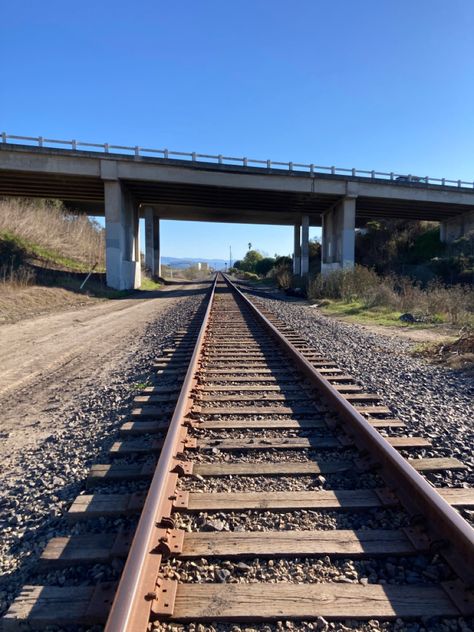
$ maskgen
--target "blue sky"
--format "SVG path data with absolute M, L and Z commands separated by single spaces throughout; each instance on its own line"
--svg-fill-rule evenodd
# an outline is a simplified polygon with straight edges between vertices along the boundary
M 0 127 L 9 133 L 172 148 L 177 150 L 268 158 L 474 180 L 474 2 L 470 0 L 341 0 L 334 2 L 319 0 L 241 0 L 237 2 L 183 0 L 179 2 L 106 0 L 73 2 L 21 0 L 2 4 Z M 163 223 L 162 251 L 164 255 L 227 257 L 230 243 L 236 256 L 243 255 L 249 241 L 269 254 L 291 252 L 292 238 L 291 228 Z

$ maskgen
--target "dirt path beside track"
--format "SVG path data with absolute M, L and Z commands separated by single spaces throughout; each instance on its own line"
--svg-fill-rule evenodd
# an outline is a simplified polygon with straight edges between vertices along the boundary
M 130 353 L 142 343 L 141 338 L 147 325 L 169 310 L 185 297 L 202 292 L 205 284 L 176 285 L 159 292 L 138 293 L 129 298 L 96 303 L 91 306 L 20 321 L 14 324 L 7 324 L 0 327 L 0 436 L 1 440 L 0 458 L 27 446 L 37 444 L 51 432 L 50 419 L 58 415 L 63 405 L 80 392 L 82 383 L 96 382 L 97 388 L 106 383 L 108 374 L 119 367 L 122 358 Z

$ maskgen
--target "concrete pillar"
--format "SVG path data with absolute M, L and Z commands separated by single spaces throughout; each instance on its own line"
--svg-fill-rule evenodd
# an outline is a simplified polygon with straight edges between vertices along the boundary
M 139 223 L 140 217 L 140 213 L 138 205 L 134 205 L 133 214 L 133 231 L 132 235 L 133 243 L 133 260 L 139 264 L 141 270 L 141 260 L 140 237 Z
M 294 244 L 293 267 L 293 274 L 298 277 L 301 273 L 301 228 L 299 224 L 294 226 Z
M 346 197 L 342 203 L 340 212 L 342 223 L 342 249 L 341 256 L 342 268 L 354 268 L 355 252 L 355 225 L 356 203 L 356 197 Z
M 323 214 L 322 221 L 322 254 L 321 261 L 327 263 L 332 262 L 333 258 L 333 214 L 330 212 Z
M 447 241 L 447 228 L 446 223 L 447 222 L 443 221 L 441 222 L 440 223 L 440 240 L 442 243 L 446 243 Z
M 160 243 L 160 231 L 159 218 L 152 207 L 145 207 L 145 264 L 150 273 L 153 278 L 157 277 L 161 277 L 161 266 Z
M 305 215 L 306 216 L 302 216 L 301 237 L 301 276 L 306 276 L 309 272 L 309 216 Z
M 355 239 L 355 220 L 356 198 L 347 196 L 343 199 L 333 208 L 323 215 L 322 249 L 321 272 L 325 274 L 334 270 L 341 269 L 351 269 L 354 265 Z
M 137 251 L 139 260 L 138 213 L 134 206 L 131 194 L 124 188 L 119 180 L 106 180 L 104 184 L 105 211 L 106 249 L 106 273 L 107 285 L 112 288 L 120 290 L 135 289 L 139 288 L 141 284 L 140 264 L 137 260 Z
M 474 211 L 469 211 L 469 212 L 450 218 L 440 223 L 440 240 L 445 243 L 451 243 L 456 240 L 468 235 L 470 233 L 474 232 Z

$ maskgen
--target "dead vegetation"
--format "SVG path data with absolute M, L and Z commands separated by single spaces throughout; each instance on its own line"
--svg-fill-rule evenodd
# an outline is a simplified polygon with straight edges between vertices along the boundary
M 0 237 L 10 242 L 10 249 L 16 248 L 12 256 L 5 246 L 0 253 L 0 263 L 4 267 L 2 279 L 16 281 L 12 270 L 18 270 L 22 264 L 20 260 L 21 250 L 26 255 L 40 260 L 47 259 L 60 267 L 67 268 L 69 263 L 74 262 L 73 268 L 82 265 L 87 270 L 97 261 L 99 268 L 104 266 L 105 258 L 105 237 L 103 228 L 85 215 L 73 215 L 59 201 L 35 199 L 5 198 L 0 200 Z
M 446 285 L 438 280 L 433 280 L 424 286 L 410 278 L 393 274 L 380 276 L 373 270 L 357 264 L 353 269 L 334 271 L 326 275 L 317 275 L 310 283 L 308 289 L 308 297 L 315 301 L 329 299 L 347 304 L 358 304 L 361 309 L 368 310 L 380 308 L 397 313 L 411 313 L 416 322 L 433 323 L 446 323 L 456 326 L 474 326 L 474 291 L 472 285 Z
M 446 342 L 424 345 L 416 350 L 414 355 L 428 359 L 437 364 L 441 364 L 453 369 L 462 370 L 474 373 L 474 331 L 470 331 L 462 332 L 459 338 L 452 342 Z
M 105 239 L 103 227 L 85 216 L 77 216 L 70 213 L 60 202 L 50 200 L 5 198 L 0 200 L 0 324 L 13 322 L 46 313 L 77 307 L 92 300 L 87 294 L 98 297 L 120 294 L 108 290 L 105 286 L 105 275 L 101 274 L 105 261 Z M 79 291 L 81 283 L 97 261 L 98 265 L 85 290 Z

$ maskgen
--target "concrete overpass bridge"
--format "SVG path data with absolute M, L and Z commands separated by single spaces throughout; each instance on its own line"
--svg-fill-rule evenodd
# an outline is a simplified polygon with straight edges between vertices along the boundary
M 355 228 L 372 219 L 387 218 L 440 221 L 442 240 L 451 241 L 474 229 L 474 183 L 400 174 L 254 159 L 169 151 L 165 149 L 150 149 L 14 136 L 3 133 L 0 138 L 0 196 L 23 196 L 62 199 L 70 209 L 94 215 L 105 215 L 107 284 L 118 289 L 128 289 L 140 286 L 139 217 L 145 217 L 145 253 L 147 265 L 155 275 L 160 273 L 159 219 L 289 225 L 294 227 L 294 273 L 305 275 L 308 271 L 308 226 L 322 226 L 322 272 L 352 266 L 354 262 L 354 244 Z

